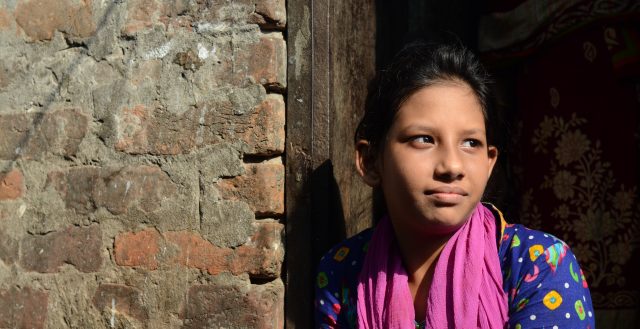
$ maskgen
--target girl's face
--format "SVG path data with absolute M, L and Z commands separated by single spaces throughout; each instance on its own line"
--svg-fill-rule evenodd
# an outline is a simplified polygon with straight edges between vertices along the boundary
M 361 163 L 356 163 L 366 183 L 373 186 L 381 185 L 391 219 L 395 228 L 428 234 L 441 234 L 450 233 L 465 222 L 480 199 L 497 158 L 497 149 L 487 144 L 484 118 L 481 106 L 471 88 L 463 82 L 446 82 L 421 89 L 406 100 L 398 111 L 386 137 L 383 148 L 372 170 L 361 170 Z

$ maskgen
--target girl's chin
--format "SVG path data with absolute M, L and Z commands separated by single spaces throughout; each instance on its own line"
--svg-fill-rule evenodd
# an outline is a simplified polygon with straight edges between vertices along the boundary
M 466 221 L 463 222 L 454 224 L 440 223 L 435 223 L 428 225 L 427 229 L 424 231 L 426 232 L 430 235 L 446 235 L 451 234 L 458 230 L 459 228 L 463 226 Z
M 466 223 L 468 219 L 468 216 L 454 216 L 457 214 L 440 214 L 443 216 L 438 216 L 437 219 L 425 219 L 424 232 L 430 235 L 445 235 L 454 233 L 456 231 Z M 461 221 L 460 217 L 465 217 Z

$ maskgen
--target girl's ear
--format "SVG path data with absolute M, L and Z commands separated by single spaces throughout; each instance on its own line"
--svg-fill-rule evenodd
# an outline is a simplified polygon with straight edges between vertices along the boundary
M 491 174 L 497 160 L 498 154 L 499 153 L 497 148 L 494 146 L 489 146 L 488 149 L 489 168 L 488 173 L 488 177 L 492 175 Z
M 371 147 L 369 142 L 365 140 L 359 140 L 354 147 L 356 152 L 355 157 L 356 170 L 366 184 L 372 187 L 377 187 L 380 183 L 380 176 L 376 164 L 376 160 L 372 153 Z

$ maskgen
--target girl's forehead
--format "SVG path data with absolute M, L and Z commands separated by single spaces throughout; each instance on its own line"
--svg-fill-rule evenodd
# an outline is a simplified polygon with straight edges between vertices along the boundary
M 449 126 L 458 126 L 463 127 L 476 126 L 480 127 L 484 130 L 485 123 L 484 114 L 480 103 L 477 97 L 471 88 L 465 84 L 440 84 L 423 88 L 419 90 L 412 95 L 401 105 L 396 114 L 392 126 L 413 127 L 429 127 L 433 129 Z

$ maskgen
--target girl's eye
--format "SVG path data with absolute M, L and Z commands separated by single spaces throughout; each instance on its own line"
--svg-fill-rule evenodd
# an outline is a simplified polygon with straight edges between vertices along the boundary
M 475 148 L 480 146 L 481 144 L 482 143 L 478 140 L 474 139 L 468 139 L 464 141 L 463 140 L 462 146 L 464 147 Z
M 412 138 L 412 141 L 423 144 L 431 143 L 432 144 L 434 143 L 434 139 L 430 136 L 426 135 L 422 136 L 419 136 Z

